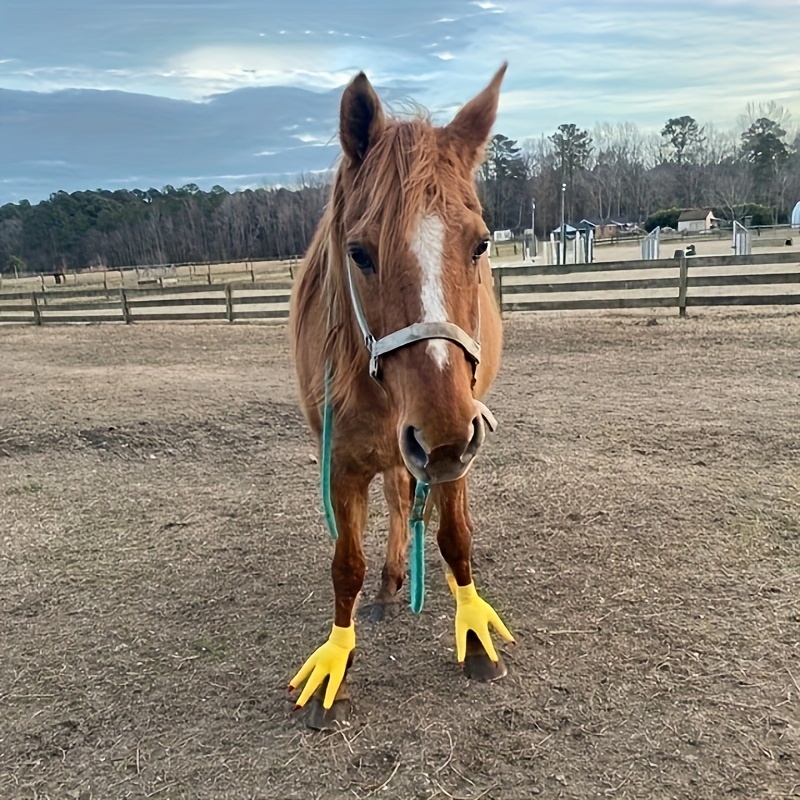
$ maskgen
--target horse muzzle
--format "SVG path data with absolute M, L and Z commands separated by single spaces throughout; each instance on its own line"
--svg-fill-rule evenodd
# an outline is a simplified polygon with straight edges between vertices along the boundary
M 486 437 L 486 423 L 481 413 L 474 417 L 467 432 L 462 440 L 440 443 L 433 447 L 427 440 L 423 431 L 411 425 L 404 426 L 400 435 L 400 451 L 407 468 L 417 480 L 430 484 L 437 484 L 457 480 L 466 474 Z

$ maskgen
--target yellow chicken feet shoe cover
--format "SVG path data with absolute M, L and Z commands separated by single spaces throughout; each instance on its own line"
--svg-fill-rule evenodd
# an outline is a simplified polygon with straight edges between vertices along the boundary
M 326 678 L 329 677 L 323 705 L 326 710 L 331 708 L 346 671 L 350 654 L 355 647 L 355 634 L 353 622 L 346 628 L 333 625 L 329 639 L 311 655 L 291 681 L 289 687 L 292 692 L 305 681 L 305 685 L 296 703 L 297 708 L 303 707 Z
M 498 658 L 489 630 L 490 624 L 505 641 L 512 643 L 516 642 L 514 638 L 491 606 L 478 596 L 473 582 L 465 586 L 455 586 L 454 594 L 456 598 L 457 608 L 455 618 L 455 627 L 457 658 L 459 663 L 463 663 L 466 657 L 467 633 L 470 629 L 476 634 L 491 661 L 497 664 Z M 455 584 L 454 579 L 451 588 Z

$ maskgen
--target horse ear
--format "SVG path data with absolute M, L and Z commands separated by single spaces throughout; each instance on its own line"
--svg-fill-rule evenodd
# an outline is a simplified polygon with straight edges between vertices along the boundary
M 459 110 L 452 122 L 447 126 L 447 130 L 451 132 L 461 141 L 471 149 L 476 163 L 481 160 L 484 146 L 488 140 L 496 118 L 501 84 L 509 63 L 504 62 L 487 86 L 477 95 Z
M 379 137 L 384 128 L 385 120 L 380 101 L 365 74 L 361 71 L 350 83 L 343 94 L 340 109 L 340 140 L 344 151 L 354 166 L 359 166 L 363 161 L 369 149 Z

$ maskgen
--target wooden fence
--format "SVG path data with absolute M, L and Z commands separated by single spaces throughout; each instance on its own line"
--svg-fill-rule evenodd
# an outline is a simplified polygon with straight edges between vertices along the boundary
M 676 308 L 683 317 L 687 308 L 702 306 L 800 304 L 800 252 L 742 256 L 678 257 L 669 259 L 566 265 L 497 266 L 494 270 L 496 294 L 504 312 L 605 309 Z M 279 281 L 201 286 L 193 285 L 112 290 L 55 288 L 47 291 L 0 293 L 0 323 L 78 323 L 192 320 L 265 320 L 284 321 L 288 316 L 291 281 Z
M 773 305 L 800 304 L 800 252 L 739 256 L 679 257 L 658 260 L 556 265 L 503 266 L 495 269 L 495 291 L 504 311 L 554 311 L 606 309 L 676 308 L 683 317 L 688 307 L 732 305 Z
M 237 320 L 285 320 L 288 316 L 289 297 L 292 285 L 290 281 L 264 283 L 250 283 L 203 286 L 191 285 L 157 288 L 123 289 L 115 291 L 84 289 L 53 290 L 45 292 L 21 293 L 0 293 L 0 322 L 18 322 L 35 324 L 160 321 L 201 320 L 213 320 L 233 322 Z

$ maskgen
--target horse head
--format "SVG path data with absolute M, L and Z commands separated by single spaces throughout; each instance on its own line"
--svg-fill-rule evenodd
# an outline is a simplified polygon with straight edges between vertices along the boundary
M 371 371 L 387 393 L 396 412 L 398 445 L 407 468 L 421 482 L 438 483 L 456 480 L 466 473 L 485 438 L 486 421 L 478 397 L 489 381 L 481 379 L 482 306 L 491 301 L 491 275 L 487 252 L 489 232 L 483 219 L 475 185 L 475 174 L 496 117 L 503 65 L 486 88 L 464 106 L 447 126 L 435 127 L 426 119 L 396 120 L 385 116 L 380 100 L 363 72 L 355 77 L 344 92 L 340 112 L 340 137 L 344 155 L 333 195 L 340 226 L 341 265 L 348 288 L 352 315 L 369 350 Z

